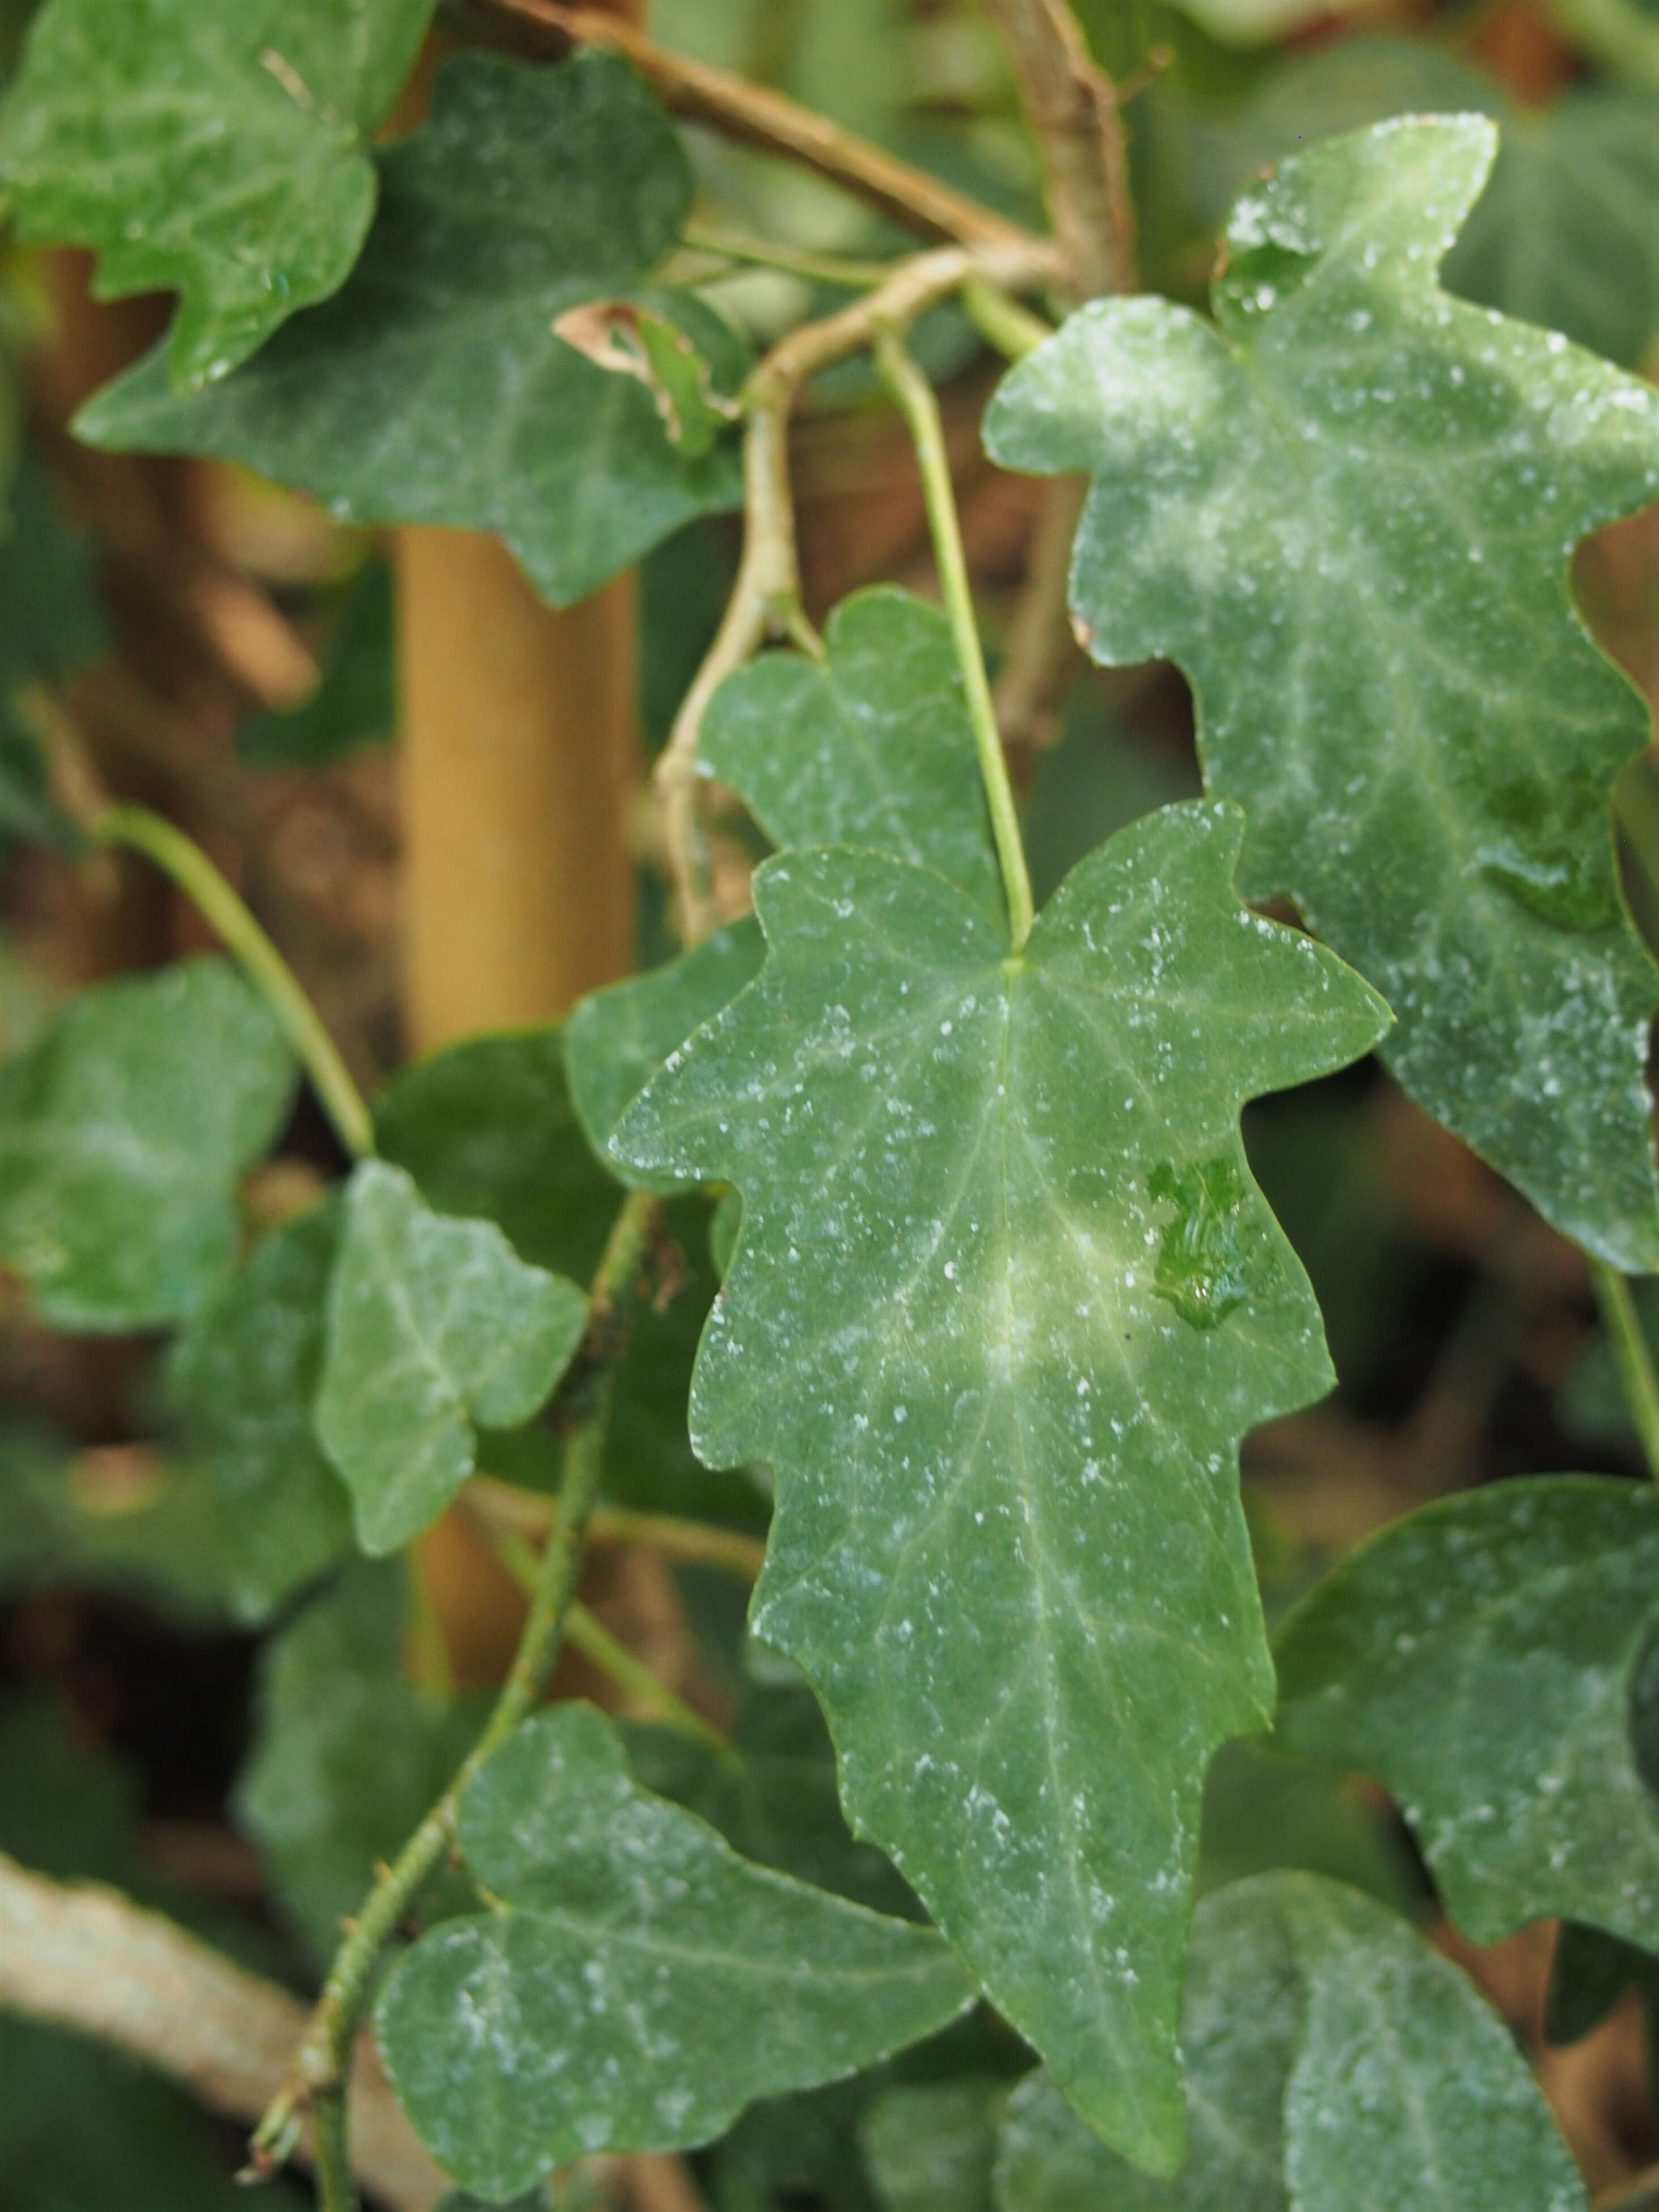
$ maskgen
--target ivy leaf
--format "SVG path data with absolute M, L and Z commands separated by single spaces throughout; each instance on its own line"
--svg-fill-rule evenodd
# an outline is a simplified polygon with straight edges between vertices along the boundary
M 1659 1951 L 1659 1806 L 1633 1730 L 1632 1709 L 1659 1589 L 1659 1492 L 1613 1478 L 1565 1476 L 1505 1481 L 1426 1507 L 1365 1543 L 1290 1615 L 1278 1646 L 1282 1739 L 1291 1747 L 1376 1775 L 1396 1796 L 1459 1927 L 1476 1942 L 1492 1942 L 1530 1919 L 1559 1914 Z
M 340 1209 L 331 1198 L 266 1235 L 237 1276 L 198 1315 L 175 1349 L 171 1377 L 203 1458 L 217 1501 L 239 1607 L 246 1619 L 264 1617 L 342 1557 L 352 1545 L 348 1493 L 314 1437 L 312 1413 L 322 1368 L 326 1294 L 338 1238 Z
M 970 2076 L 958 2081 L 892 2087 L 874 2100 L 861 2117 L 858 2133 L 883 2212 L 996 2212 L 992 2185 L 996 2138 L 994 2103 L 1003 2086 L 988 2077 Z
M 1444 264 L 1444 281 L 1453 294 L 1547 327 L 1626 367 L 1637 367 L 1659 328 L 1659 233 L 1652 218 L 1659 198 L 1659 99 L 1649 92 L 1584 86 L 1539 109 L 1515 102 L 1498 82 L 1430 42 L 1386 34 L 1346 40 L 1277 69 L 1240 117 L 1199 129 L 1206 220 L 1222 217 L 1234 192 L 1247 189 L 1263 169 L 1313 141 L 1402 113 L 1465 111 L 1488 113 L 1501 127 L 1501 141 L 1490 179 Z
M 40 1313 L 53 1327 L 87 1332 L 121 1332 L 162 1326 L 186 1318 L 230 1268 L 239 1244 L 238 1179 L 271 1145 L 289 1109 L 294 1085 L 293 1062 L 273 1014 L 224 959 L 204 956 L 82 994 L 38 1043 L 0 1068 L 0 1257 L 28 1283 Z
M 634 1784 L 614 1730 L 592 1707 L 564 1705 L 527 1723 L 482 1767 L 463 1799 L 459 1836 L 471 1873 L 501 1904 L 491 1912 L 451 1923 L 422 1939 L 393 1969 L 376 2010 L 377 2039 L 398 2094 L 429 2148 L 462 2185 L 492 2199 L 513 2196 L 554 2166 L 590 2152 L 687 2147 L 713 2139 L 754 2099 L 836 2079 L 937 2029 L 963 2009 L 972 1995 L 961 1970 L 934 1932 L 879 1917 L 739 1859 L 706 1824 Z
M 676 1176 L 634 1172 L 609 1152 L 610 1140 L 626 1110 L 668 1058 L 705 1022 L 719 1013 L 761 969 L 764 943 L 754 917 L 747 915 L 660 967 L 591 994 L 574 1007 L 566 1028 L 565 1048 L 571 1100 L 594 1156 L 613 1164 L 617 1173 L 634 1186 L 667 1194 L 698 1187 L 695 1181 Z
M 1424 1907 L 1427 1886 L 1413 1852 L 1388 1808 L 1349 1777 L 1320 1762 L 1286 1756 L 1279 1744 L 1252 1740 L 1227 1744 L 1216 1754 L 1206 1778 L 1199 1877 L 1200 1893 L 1278 1868 L 1304 1870 L 1342 1881 L 1410 1917 Z
M 375 1103 L 375 1133 L 380 1155 L 412 1176 L 428 1204 L 446 1213 L 482 1218 L 496 1224 L 521 1259 L 585 1282 L 596 1267 L 619 1201 L 614 1183 L 592 1158 L 573 1107 L 566 1076 L 563 1036 L 556 1025 L 472 1037 L 434 1054 L 396 1076 Z
M 997 2183 L 1000 2212 L 1352 2212 L 1359 2205 L 1407 2207 L 1418 2212 L 1586 2212 L 1585 2189 L 1532 2075 L 1504 2025 L 1460 1971 L 1379 1905 L 1317 1875 L 1273 1874 L 1220 1891 L 1200 1906 L 1194 1921 L 1182 2039 L 1188 2063 L 1191 2154 L 1178 2179 L 1155 2182 L 1129 2170 L 1081 2125 L 1045 2074 L 1030 2076 L 1015 2094 L 999 2154 Z
M 567 1083 L 563 1036 L 552 1025 L 465 1040 L 399 1073 L 375 1103 L 376 1144 L 382 1157 L 412 1174 L 425 1200 L 441 1212 L 494 1221 L 522 1259 L 580 1281 L 590 1279 L 619 1204 L 615 1176 L 599 1164 L 583 1136 Z M 667 1226 L 687 1254 L 683 1282 L 663 1310 L 653 1304 L 638 1313 L 616 1382 L 605 1474 L 606 1495 L 641 1509 L 686 1512 L 752 1523 L 755 1501 L 745 1479 L 707 1474 L 693 1456 L 686 1434 L 685 1407 L 696 1343 L 715 1285 L 697 1256 L 705 1240 L 699 1208 L 672 1208 Z M 534 1487 L 556 1488 L 562 1461 L 556 1439 L 540 1425 L 481 1437 L 478 1462 L 484 1471 Z
M 1388 1017 L 1372 993 L 1327 952 L 1242 908 L 1230 884 L 1243 826 L 1235 808 L 1200 804 L 1167 809 L 1122 831 L 1071 875 L 1018 955 L 970 897 L 936 873 L 845 848 L 783 854 L 755 878 L 769 957 L 761 977 L 652 1085 L 621 1125 L 615 1149 L 636 1167 L 732 1181 L 744 1202 L 738 1246 L 698 1357 L 692 1441 L 713 1466 L 764 1461 L 776 1471 L 777 1510 L 752 1626 L 805 1669 L 830 1719 L 850 1821 L 892 1856 L 1006 2017 L 1042 2051 L 1091 2123 L 1154 2166 L 1179 2159 L 1181 2120 L 1175 2020 L 1203 1772 L 1218 1742 L 1264 1724 L 1273 1684 L 1234 1469 L 1237 1440 L 1257 1420 L 1321 1395 L 1331 1379 L 1312 1294 L 1251 1180 L 1237 1127 L 1243 1100 L 1346 1062 L 1371 1045 Z
M 637 289 L 676 240 L 690 198 L 690 173 L 671 123 L 655 98 L 617 56 L 592 50 L 551 70 L 474 53 L 454 58 L 439 77 L 430 123 L 380 154 L 380 210 L 357 269 L 336 300 L 298 319 L 254 361 L 210 390 L 185 398 L 173 395 L 155 354 L 89 403 L 76 427 L 91 443 L 230 458 L 319 495 L 340 519 L 362 522 L 432 522 L 500 532 L 544 597 L 559 605 L 581 598 L 695 514 L 738 504 L 739 466 L 729 442 L 699 460 L 675 453 L 645 387 L 599 368 L 554 334 L 553 323 L 570 306 L 626 292 L 670 313 L 708 358 L 721 388 L 735 387 L 746 361 L 728 326 L 692 295 Z
M 345 1198 L 340 1244 L 330 1288 L 325 1354 L 315 1409 L 317 1435 L 350 1491 L 359 1541 L 371 1553 L 397 1551 L 447 1506 L 476 1465 L 477 1425 L 509 1427 L 529 1419 L 546 1401 L 580 1342 L 587 1315 L 586 1296 L 567 1279 L 520 1261 L 495 1223 L 440 1216 L 429 1208 L 404 1170 L 375 1160 L 355 1170 Z
M 235 1792 L 239 1817 L 269 1863 L 283 1904 L 319 1962 L 331 1959 L 340 1941 L 342 1919 L 360 1907 L 379 1863 L 389 1860 L 438 1799 L 474 1741 L 488 1706 L 477 1695 L 446 1704 L 425 1698 L 410 1683 L 403 1662 L 406 1615 L 404 1576 L 395 1565 L 358 1562 L 265 1647 L 260 1660 L 256 1743 Z M 426 1915 L 462 1909 L 471 1894 L 453 1877 L 422 1895 Z
M 1292 161 L 1235 208 L 1212 303 L 1218 328 L 1150 297 L 1088 307 L 1011 374 L 988 416 L 988 447 L 1008 466 L 1088 471 L 1093 482 L 1073 556 L 1073 604 L 1099 660 L 1176 659 L 1194 686 L 1208 785 L 1249 809 L 1248 888 L 1294 895 L 1310 925 L 1382 991 L 1399 1020 L 1384 1055 L 1408 1091 L 1519 1186 L 1555 1226 L 1620 1267 L 1659 1268 L 1659 1208 L 1644 1061 L 1656 979 L 1621 909 L 1607 818 L 1613 777 L 1647 737 L 1646 708 L 1577 622 L 1565 587 L 1567 555 L 1588 532 L 1659 494 L 1659 394 L 1542 333 L 1452 301 L 1434 284 L 1435 267 L 1485 178 L 1496 141 L 1490 124 L 1468 117 L 1401 122 L 1331 142 Z
M 769 653 L 726 678 L 708 704 L 698 750 L 702 768 L 734 789 L 773 842 L 781 848 L 841 843 L 865 847 L 945 874 L 991 915 L 1000 916 L 1002 893 L 981 787 L 968 769 L 975 745 L 959 666 L 943 612 L 904 592 L 882 586 L 854 594 L 830 615 L 823 665 L 791 653 Z M 765 948 L 753 915 L 744 917 L 659 969 L 592 994 L 574 1010 L 566 1032 L 572 1097 L 592 1146 L 632 1184 L 666 1193 L 689 1187 L 684 1178 L 633 1170 L 608 1147 L 624 1112 L 672 1054 L 758 974 Z
M 38 243 L 68 241 L 95 249 L 100 298 L 171 289 L 182 295 L 166 354 L 175 382 L 191 386 L 221 375 L 257 349 L 293 312 L 333 294 L 350 272 L 374 215 L 376 176 L 362 142 L 389 109 L 413 64 L 434 0 L 130 0 L 113 11 L 101 0 L 51 0 L 33 25 L 0 130 L 0 170 L 12 191 L 21 235 Z
M 887 1859 L 850 1836 L 837 1799 L 833 1747 L 815 1700 L 805 1687 L 753 1689 L 732 1730 L 733 1752 L 716 1753 L 679 1730 L 635 1724 L 626 1732 L 632 1766 L 645 1785 L 695 1812 L 719 1832 L 741 1856 L 886 1914 L 915 1917 L 915 1899 Z
M 737 791 L 776 846 L 856 844 L 939 872 L 993 916 L 1003 913 L 1001 890 L 981 781 L 967 771 L 974 743 L 963 685 L 947 621 L 941 611 L 890 586 L 859 592 L 835 609 L 827 628 L 823 666 L 792 653 L 768 653 L 725 681 L 709 704 L 699 746 L 702 766 Z

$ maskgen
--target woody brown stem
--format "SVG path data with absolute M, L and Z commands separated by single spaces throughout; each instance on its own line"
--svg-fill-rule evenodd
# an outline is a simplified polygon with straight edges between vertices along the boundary
M 1015 70 L 1024 107 L 1042 155 L 1050 217 L 1066 258 L 1069 288 L 1080 298 L 1136 290 L 1135 228 L 1118 90 L 1090 55 L 1083 33 L 1065 0 L 985 0 L 987 11 L 998 27 Z
M 1055 252 L 1049 241 L 1018 234 L 994 246 L 944 247 L 901 262 L 888 279 L 836 313 L 793 330 L 771 349 L 746 385 L 745 538 L 737 582 L 716 639 L 685 698 L 655 772 L 684 936 L 692 942 L 707 933 L 716 918 L 698 817 L 698 741 L 708 704 L 723 680 L 774 635 L 803 636 L 793 507 L 787 474 L 787 423 L 798 393 L 811 375 L 874 343 L 883 332 L 902 332 L 927 308 L 957 292 L 971 279 L 1015 290 L 1056 274 Z
M 240 2122 L 256 2118 L 282 2081 L 307 2016 L 290 1994 L 243 1970 L 161 1914 L 143 1910 L 114 1890 L 88 1884 L 60 1885 L 0 1856 L 0 2007 L 97 2038 L 173 2077 L 211 2109 Z M 365 2038 L 355 2056 L 351 2114 L 351 2160 L 367 2186 L 398 2212 L 428 2212 L 447 2185 L 396 2104 Z
M 586 43 L 606 45 L 626 55 L 674 112 L 711 124 L 725 135 L 795 160 L 928 237 L 986 245 L 1027 237 L 1020 227 L 971 198 L 773 90 L 659 47 L 635 26 L 597 8 L 560 4 L 560 0 L 489 0 L 489 15 L 532 52 Z

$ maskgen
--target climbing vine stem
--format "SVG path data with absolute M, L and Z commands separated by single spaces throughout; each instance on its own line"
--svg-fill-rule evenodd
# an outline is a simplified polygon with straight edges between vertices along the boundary
M 1597 1302 L 1608 1338 L 1619 1377 L 1650 1476 L 1659 1482 L 1659 1382 L 1628 1283 L 1623 1275 L 1601 1261 L 1592 1256 L 1589 1267 Z
M 118 805 L 106 807 L 86 825 L 92 841 L 104 847 L 124 847 L 143 853 L 190 897 L 271 1007 L 305 1068 L 341 1142 L 354 1158 L 364 1158 L 375 1149 L 370 1112 L 331 1036 L 289 966 L 236 891 L 195 842 L 164 817 L 138 805 Z
M 668 1725 L 698 1740 L 716 1753 L 727 1753 L 733 1748 L 729 1738 L 702 1714 L 687 1704 L 670 1686 L 579 1601 L 572 1601 L 566 1617 L 566 1641 L 627 1696 Z M 539 1574 L 538 1553 L 521 1534 L 491 1524 L 483 1514 L 474 1516 L 495 1553 L 526 1595 L 533 1596 Z
M 293 2154 L 307 2113 L 311 2115 L 323 2203 L 329 2212 L 356 2212 L 357 2199 L 345 2158 L 344 2104 L 350 2057 L 376 1960 L 452 1842 L 462 1796 L 472 1776 L 536 1705 L 560 1649 L 574 1596 L 604 1462 L 616 1370 L 627 1343 L 634 1306 L 644 1278 L 661 1203 L 644 1194 L 632 1194 L 620 1208 L 592 1285 L 590 1327 L 580 1370 L 582 1397 L 568 1434 L 558 1500 L 514 1659 L 487 1724 L 444 1793 L 374 1884 L 337 1955 L 281 2089 L 252 2137 L 252 2172 L 268 2174 Z
M 1013 794 L 977 628 L 940 412 L 933 386 L 892 329 L 878 331 L 875 346 L 878 366 L 908 422 L 915 447 L 942 592 L 963 675 L 1006 892 L 1014 949 L 1023 945 L 1034 921 L 1034 901 Z
M 697 746 L 707 708 L 720 684 L 771 638 L 787 638 L 811 655 L 823 650 L 802 606 L 788 458 L 788 423 L 796 397 L 817 372 L 873 344 L 882 331 L 902 332 L 922 312 L 975 283 L 981 309 L 994 295 L 1048 282 L 1058 272 L 1057 252 L 1050 241 L 1016 237 L 1012 242 L 940 248 L 897 263 L 884 283 L 829 317 L 801 325 L 774 345 L 744 386 L 744 541 L 736 584 L 716 636 L 683 702 L 654 774 L 664 811 L 666 848 L 685 941 L 695 944 L 718 921 L 699 813 Z

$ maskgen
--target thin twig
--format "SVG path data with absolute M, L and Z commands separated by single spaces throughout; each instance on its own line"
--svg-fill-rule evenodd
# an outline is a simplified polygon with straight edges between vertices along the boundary
M 678 1516 L 602 1505 L 596 1508 L 589 1523 L 590 1547 L 637 1545 L 673 1559 L 720 1568 L 752 1583 L 760 1572 L 766 1555 L 763 1540 L 741 1532 Z M 553 1510 L 547 1498 L 484 1476 L 477 1476 L 465 1492 L 468 1504 L 489 1523 L 537 1542 L 545 1536 Z
M 1659 1482 L 1659 1381 L 1628 1284 L 1622 1274 L 1592 1255 L 1589 1261 L 1592 1281 L 1620 1381 L 1650 1476 Z
M 1012 939 L 1016 952 L 1024 945 L 1034 921 L 1034 900 L 1018 815 L 977 629 L 939 407 L 933 386 L 893 331 L 881 332 L 875 349 L 878 365 L 908 424 L 915 442 L 943 597 L 961 669 L 1005 888 Z
M 95 2037 L 179 2081 L 211 2110 L 239 2121 L 254 2120 L 279 2085 L 305 2021 L 304 2008 L 288 1992 L 241 1968 L 167 1918 L 102 1886 L 51 1881 L 0 1856 L 0 2007 Z M 350 2151 L 365 2185 L 397 2212 L 429 2212 L 447 2185 L 414 2134 L 380 2070 L 369 2038 L 363 2037 L 354 2051 Z
M 982 276 L 975 274 L 963 283 L 960 305 L 985 341 L 1012 361 L 1019 361 L 1054 333 L 1054 325 L 1024 308 Z
M 489 15 L 537 52 L 573 43 L 608 46 L 627 56 L 674 112 L 709 123 L 732 137 L 798 161 L 927 236 L 986 245 L 1029 240 L 1030 234 L 998 213 L 781 94 L 659 46 L 635 26 L 596 8 L 559 4 L 559 0 L 489 0 Z
M 772 637 L 787 635 L 800 614 L 799 564 L 787 466 L 787 410 L 790 394 L 780 401 L 752 404 L 744 431 L 745 523 L 744 549 L 734 587 L 714 641 L 685 696 L 654 773 L 663 806 L 665 835 L 674 876 L 681 936 L 690 945 L 707 936 L 719 920 L 709 860 L 699 813 L 697 746 L 707 708 L 720 685 Z
M 1066 256 L 1070 288 L 1082 298 L 1138 289 L 1134 221 L 1119 94 L 1091 56 L 1084 36 L 1066 0 L 984 0 L 1009 52 L 1019 83 L 1023 105 L 1042 155 L 1050 217 Z
M 722 1754 L 732 1750 L 732 1741 L 714 1723 L 690 1705 L 580 1601 L 572 1600 L 566 1618 L 566 1640 L 627 1696 L 660 1719 Z M 541 1568 L 536 1550 L 520 1534 L 494 1523 L 468 1499 L 472 1519 L 501 1562 L 525 1594 L 534 1596 Z
M 690 221 L 682 227 L 681 240 L 684 247 L 733 263 L 776 270 L 814 282 L 856 292 L 884 283 L 896 271 L 896 260 L 864 259 L 816 252 L 756 237 L 717 225 Z
M 270 1006 L 303 1066 L 343 1145 L 354 1158 L 364 1158 L 375 1149 L 372 1116 L 337 1048 L 293 971 L 248 908 L 199 847 L 173 823 L 143 806 L 118 805 L 108 807 L 84 826 L 94 842 L 104 847 L 123 846 L 143 853 L 191 899 Z
M 718 917 L 698 814 L 698 741 L 708 704 L 723 681 L 772 636 L 800 635 L 804 625 L 792 497 L 787 474 L 787 421 L 802 384 L 822 369 L 874 343 L 880 331 L 902 331 L 927 308 L 959 291 L 972 276 L 1013 291 L 1045 280 L 1056 272 L 1052 243 L 1023 237 L 995 246 L 941 248 L 898 264 L 889 280 L 831 316 L 802 325 L 773 347 L 745 386 L 745 536 L 738 578 L 716 638 L 683 702 L 655 773 L 684 938 L 692 943 L 707 934 Z
M 453 1841 L 461 1797 L 476 1771 L 536 1705 L 562 1643 L 602 1470 L 613 1386 L 660 1210 L 660 1200 L 635 1192 L 623 1202 L 592 1286 L 588 1397 L 568 1438 L 560 1495 L 531 1606 L 510 1670 L 486 1726 L 443 1794 L 371 1891 L 337 1955 L 279 2092 L 267 2108 L 252 2137 L 251 2172 L 268 2174 L 290 2156 L 306 2116 L 344 2098 L 346 2057 L 355 2039 L 376 1960 Z M 354 2205 L 348 2176 L 342 2205 Z
M 668 1725 L 696 1739 L 715 1753 L 726 1755 L 734 1749 L 731 1739 L 705 1716 L 693 1708 L 581 1604 L 573 1602 L 568 1617 L 567 1632 L 568 1643 L 629 1696 Z

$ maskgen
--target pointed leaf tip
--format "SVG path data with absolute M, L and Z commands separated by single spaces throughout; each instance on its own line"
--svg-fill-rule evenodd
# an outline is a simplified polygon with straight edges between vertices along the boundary
M 687 2148 L 719 2136 L 748 2102 L 836 2079 L 943 2027 L 972 2001 L 972 1985 L 935 1932 L 884 1917 L 740 1858 L 709 1826 L 634 1783 L 613 1727 L 590 1706 L 564 1704 L 523 1724 L 477 1773 L 463 1802 L 460 1838 L 471 1871 L 498 1902 L 491 1912 L 451 1923 L 418 1942 L 393 1967 L 377 2009 L 377 2039 L 398 2094 L 431 2149 L 463 2185 L 495 2201 L 514 2195 L 558 2164 L 595 2152 Z
M 1409 1092 L 1507 1176 L 1566 1234 L 1626 1270 L 1659 1268 L 1659 1194 L 1644 1061 L 1659 981 L 1622 908 L 1608 822 L 1613 780 L 1647 736 L 1642 702 L 1587 637 L 1567 595 L 1566 556 L 1588 532 L 1659 496 L 1659 395 L 1551 335 L 1451 299 L 1434 274 L 1492 155 L 1488 122 L 1407 118 L 1299 154 L 1237 204 L 1213 301 L 1220 332 L 1187 311 L 1149 297 L 1087 307 L 1008 375 L 987 416 L 987 445 L 1006 466 L 1088 472 L 1093 481 L 1073 555 L 1072 599 L 1096 658 L 1112 664 L 1171 657 L 1194 684 L 1207 783 L 1248 809 L 1247 888 L 1293 896 L 1310 926 L 1382 990 L 1398 1018 L 1383 1054 Z
M 586 1297 L 570 1281 L 520 1261 L 494 1222 L 441 1215 L 425 1205 L 410 1176 L 382 1160 L 359 1164 L 347 1190 L 341 1239 L 330 1288 L 326 1349 L 316 1406 L 317 1435 L 351 1493 L 359 1540 L 371 1553 L 394 1552 L 438 1516 L 475 1468 L 478 1427 L 509 1428 L 528 1420 L 545 1401 L 578 1347 L 586 1323 Z
M 711 1464 L 770 1463 L 778 1498 L 755 1628 L 805 1667 L 832 1722 L 849 1819 L 892 1856 L 1005 2014 L 1039 2048 L 1092 2124 L 1149 2168 L 1172 2169 L 1182 2129 L 1175 2021 L 1204 1770 L 1217 1743 L 1262 1725 L 1273 1692 L 1235 1475 L 1238 1437 L 1258 1419 L 1321 1395 L 1332 1379 L 1311 1292 L 1250 1178 L 1237 1132 L 1243 1099 L 1341 1064 L 1372 1044 L 1388 1018 L 1374 992 L 1324 949 L 1243 908 L 1229 882 L 1238 810 L 1212 802 L 1170 808 L 1132 825 L 1074 870 L 1015 958 L 993 918 L 934 872 L 844 847 L 783 853 L 756 878 L 769 957 L 758 980 L 666 1066 L 623 1119 L 614 1146 L 634 1163 L 732 1182 L 743 1192 L 743 1237 L 702 1346 L 693 1395 L 693 1439 Z

